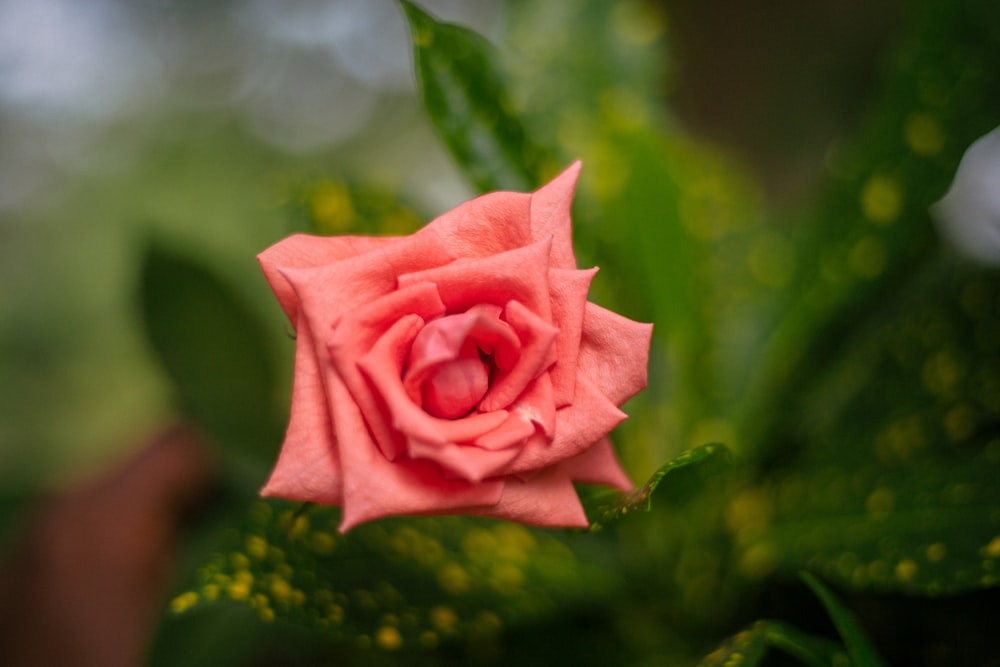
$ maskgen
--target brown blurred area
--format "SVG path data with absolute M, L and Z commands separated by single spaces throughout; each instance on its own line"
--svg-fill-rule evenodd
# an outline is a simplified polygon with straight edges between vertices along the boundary
M 904 5 L 896 0 L 873 3 L 856 0 L 774 1 L 766 3 L 735 3 L 722 0 L 668 0 L 663 3 L 671 22 L 671 47 L 678 66 L 671 96 L 674 109 L 689 128 L 737 156 L 759 180 L 773 203 L 795 202 L 805 196 L 820 178 L 831 146 L 856 128 L 880 82 L 880 68 L 903 17 Z
M 15 544 L 0 566 L 0 664 L 10 667 L 61 666 L 127 667 L 141 665 L 171 580 L 180 524 L 207 492 L 213 478 L 214 462 L 208 445 L 199 434 L 188 426 L 170 426 L 143 442 L 125 463 L 45 500 L 24 517 Z

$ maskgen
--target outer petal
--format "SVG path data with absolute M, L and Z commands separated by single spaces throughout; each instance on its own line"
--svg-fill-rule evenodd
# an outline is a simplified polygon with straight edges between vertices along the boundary
M 397 276 L 403 273 L 422 270 L 448 263 L 454 258 L 434 235 L 414 235 L 395 239 L 390 243 L 381 244 L 372 251 L 333 263 L 313 267 L 299 266 L 276 266 L 275 269 L 294 290 L 294 295 L 311 320 L 322 319 L 327 327 L 335 323 L 345 314 L 396 290 Z
M 292 288 L 278 267 L 295 268 L 309 268 L 336 262 L 369 252 L 396 240 L 391 237 L 349 236 L 318 236 L 303 234 L 295 234 L 271 246 L 257 256 L 264 274 L 289 319 L 294 325 L 296 321 L 297 299 Z
M 628 491 L 634 488 L 634 484 L 622 468 L 611 443 L 606 437 L 602 439 L 579 455 L 559 464 L 560 469 L 575 481 L 587 483 L 608 485 L 624 491 Z
M 583 323 L 588 291 L 597 268 L 586 270 L 553 269 L 549 271 L 549 285 L 552 308 L 552 321 L 559 330 L 556 340 L 557 361 L 550 371 L 554 390 L 556 407 L 564 407 L 571 403 L 574 396 L 578 354 L 583 328 Z
M 534 240 L 541 240 L 550 236 L 554 239 L 551 264 L 554 268 L 575 269 L 577 265 L 572 245 L 572 233 L 570 211 L 576 184 L 582 165 L 580 161 L 576 161 L 551 181 L 542 187 L 531 196 L 531 235 Z
M 362 417 L 345 386 L 333 375 L 328 385 L 338 441 L 351 444 L 341 449 L 341 461 L 344 473 L 343 512 L 340 528 L 342 532 L 369 520 L 394 515 L 430 515 L 448 513 L 464 513 L 468 507 L 489 506 L 499 502 L 504 484 L 502 480 L 490 480 L 474 483 L 444 478 L 434 463 L 404 459 L 394 462 L 387 461 L 369 435 Z
M 470 509 L 470 513 L 547 527 L 586 527 L 588 522 L 571 480 L 565 473 L 555 467 L 545 470 L 525 481 L 514 478 L 508 478 L 499 502 L 494 506 L 487 509 Z
M 577 383 L 577 397 L 573 404 L 557 411 L 555 434 L 551 440 L 541 435 L 530 438 L 521 454 L 507 469 L 507 474 L 528 474 L 578 455 L 600 440 L 627 416 L 605 397 L 598 388 L 583 377 L 579 377 Z
M 401 288 L 416 282 L 432 282 L 436 284 L 442 299 L 450 312 L 462 312 L 478 304 L 489 303 L 504 305 L 515 299 L 547 321 L 551 321 L 551 307 L 548 289 L 548 258 L 552 240 L 545 240 L 534 244 L 496 255 L 473 260 L 459 260 L 446 265 L 399 275 L 399 284 Z
M 579 369 L 616 405 L 622 404 L 646 386 L 648 357 L 652 325 L 636 322 L 591 303 L 587 302 L 579 358 Z
M 531 195 L 523 193 L 495 192 L 486 194 L 464 203 L 433 220 L 419 234 L 432 232 L 437 234 L 449 250 L 457 257 L 469 258 L 488 257 L 531 244 L 533 240 L 530 218 L 531 212 Z
M 296 342 L 295 366 L 290 421 L 278 459 L 267 483 L 260 493 L 265 496 L 275 496 L 310 502 L 338 505 L 342 503 L 342 477 L 336 442 L 328 408 L 328 401 L 319 370 L 314 343 L 308 326 L 300 326 Z

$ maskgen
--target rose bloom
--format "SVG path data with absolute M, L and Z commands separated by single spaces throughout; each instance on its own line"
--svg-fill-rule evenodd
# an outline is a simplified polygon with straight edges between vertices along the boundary
M 605 484 L 625 490 L 632 488 L 606 436 L 626 416 L 618 407 L 645 386 L 651 325 L 634 322 L 587 301 L 588 288 L 597 269 L 578 270 L 572 248 L 570 207 L 581 164 L 576 163 L 533 194 L 497 192 L 475 198 L 446 213 L 408 237 L 293 235 L 258 256 L 266 277 L 297 333 L 290 422 L 278 460 L 262 494 L 343 507 L 341 531 L 386 515 L 482 514 L 542 526 L 584 527 L 588 524 L 573 482 Z

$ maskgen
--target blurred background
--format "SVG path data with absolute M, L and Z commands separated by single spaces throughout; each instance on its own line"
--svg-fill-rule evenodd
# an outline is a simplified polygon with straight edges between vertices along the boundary
M 454 664 L 532 661 L 540 637 L 575 637 L 551 647 L 556 657 L 618 664 L 687 664 L 757 618 L 779 616 L 835 638 L 834 630 L 795 574 L 805 567 L 837 583 L 899 665 L 997 664 L 986 629 L 996 620 L 1000 382 L 1000 293 L 996 271 L 969 263 L 940 242 L 927 208 L 943 195 L 967 146 L 1000 123 L 1000 14 L 989 2 L 776 1 L 759 8 L 717 0 L 422 1 L 435 17 L 470 27 L 497 45 L 513 111 L 559 166 L 582 157 L 584 169 L 574 213 L 580 265 L 601 265 L 592 298 L 634 319 L 656 322 L 649 389 L 627 407 L 631 417 L 614 437 L 627 468 L 638 481 L 690 446 L 722 441 L 747 463 L 739 471 L 692 477 L 661 494 L 651 519 L 576 540 L 532 531 L 540 552 L 577 554 L 564 572 L 524 569 L 526 603 L 566 613 L 499 615 L 519 629 L 505 653 L 481 637 L 449 654 Z M 254 255 L 291 231 L 405 233 L 475 194 L 475 185 L 448 154 L 420 105 L 404 13 L 393 0 L 176 0 L 0 0 L 0 544 L 23 563 L 42 562 L 19 548 L 27 527 L 52 524 L 71 539 L 51 547 L 73 562 L 65 581 L 92 579 L 96 589 L 77 593 L 83 610 L 123 571 L 117 562 L 101 580 L 82 555 L 105 558 L 116 542 L 160 574 L 122 594 L 145 596 L 150 627 L 163 607 L 173 565 L 150 556 L 150 544 L 169 552 L 179 518 L 215 468 L 231 506 L 189 538 L 181 564 L 191 570 L 233 529 L 277 448 L 291 384 L 291 333 L 257 268 Z M 154 664 L 316 664 L 311 659 L 259 660 L 265 602 L 221 628 L 210 613 L 175 617 L 162 628 Z M 439 531 L 465 546 L 468 525 L 429 521 L 375 527 L 361 538 L 379 546 L 386 530 Z M 353 595 L 372 571 L 304 561 Z M 45 599 L 31 581 L 14 590 L 0 581 L 15 618 L 28 616 L 23 599 Z M 217 562 L 213 576 L 235 576 L 263 566 L 242 552 Z M 66 493 L 83 514 L 35 514 L 39 501 Z M 286 539 L 254 506 L 248 538 Z M 163 430 L 183 413 L 199 418 L 214 443 L 188 431 Z M 341 661 L 377 664 L 352 642 L 340 642 Z M 162 481 L 179 492 L 145 503 L 132 501 Z M 429 575 L 403 567 L 398 579 L 418 591 Z

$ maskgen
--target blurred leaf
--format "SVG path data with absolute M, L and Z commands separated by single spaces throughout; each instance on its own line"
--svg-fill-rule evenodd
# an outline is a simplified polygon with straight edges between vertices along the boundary
M 182 409 L 208 432 L 227 454 L 235 455 L 237 461 L 263 464 L 273 456 L 281 439 L 282 427 L 274 394 L 277 384 L 270 347 L 262 326 L 252 311 L 244 305 L 239 295 L 229 288 L 208 268 L 158 242 L 148 246 L 143 262 L 140 291 L 141 311 L 148 337 L 174 387 Z
M 839 365 L 814 379 L 812 389 L 800 396 L 793 436 L 804 444 L 800 456 L 783 461 L 762 485 L 733 500 L 730 510 L 734 522 L 745 572 L 810 568 L 854 589 L 890 589 L 923 594 L 953 593 L 998 585 L 1000 566 L 1000 442 L 1000 283 L 995 272 L 978 271 L 943 258 L 920 274 L 847 343 Z
M 699 663 L 699 667 L 754 667 L 762 662 L 770 648 L 777 648 L 788 654 L 796 657 L 804 664 L 810 667 L 847 667 L 850 663 L 841 645 L 827 639 L 811 636 L 783 623 L 766 620 L 762 620 L 728 639 L 725 643 Z
M 938 3 L 920 2 L 907 15 L 906 39 L 901 40 L 883 76 L 883 93 L 859 137 L 848 146 L 837 146 L 828 159 L 828 177 L 823 194 L 803 213 L 793 218 L 794 270 L 783 309 L 773 311 L 773 329 L 764 350 L 753 357 L 758 368 L 743 413 L 743 427 L 764 457 L 782 456 L 788 420 L 798 414 L 797 400 L 819 374 L 834 366 L 859 327 L 880 313 L 912 275 L 933 259 L 939 242 L 927 208 L 945 193 L 962 154 L 972 141 L 996 126 L 1000 92 L 1000 78 L 993 64 L 1000 58 L 999 15 L 997 4 L 975 0 L 947 9 Z
M 840 604 L 835 595 L 814 576 L 806 572 L 802 572 L 801 576 L 807 584 L 820 599 L 844 641 L 849 655 L 855 667 L 885 667 L 885 664 L 852 613 Z
M 318 505 L 306 510 L 284 502 L 257 502 L 252 505 L 249 521 L 200 570 L 194 587 L 176 597 L 171 607 L 178 613 L 225 601 L 249 604 L 264 622 L 282 620 L 300 624 L 334 640 L 355 640 L 380 651 L 434 647 L 442 642 L 496 636 L 503 628 L 547 617 L 565 605 L 588 606 L 615 592 L 618 581 L 608 570 L 584 563 L 550 531 L 536 530 L 516 524 L 458 517 L 389 519 L 361 526 L 344 535 L 337 533 L 339 511 Z
M 498 69 L 499 56 L 486 41 L 477 34 L 463 27 L 439 22 L 413 4 L 404 0 L 402 4 L 412 32 L 418 82 L 426 109 L 438 133 L 462 169 L 480 192 L 499 190 L 532 191 L 559 167 L 547 152 L 532 141 L 514 112 L 502 77 Z
M 296 190 L 289 206 L 295 230 L 320 235 L 350 234 L 407 235 L 420 229 L 422 218 L 390 188 L 354 179 L 323 178 L 309 183 Z
M 729 453 L 724 445 L 712 443 L 700 446 L 687 451 L 663 466 L 654 473 L 644 486 L 629 493 L 622 494 L 612 502 L 605 501 L 592 512 L 600 517 L 590 523 L 589 530 L 598 530 L 612 521 L 619 519 L 630 511 L 641 511 L 648 512 L 652 505 L 652 495 L 667 476 L 679 470 L 717 456 L 725 456 Z

